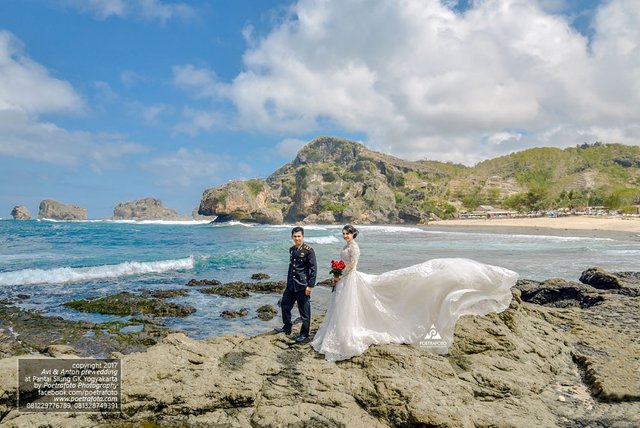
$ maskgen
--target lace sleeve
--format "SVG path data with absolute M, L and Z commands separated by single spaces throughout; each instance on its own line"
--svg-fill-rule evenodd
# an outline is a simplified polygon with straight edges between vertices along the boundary
M 348 256 L 346 261 L 344 259 L 346 267 L 343 271 L 343 275 L 345 275 L 356 269 L 360 254 L 360 252 L 358 244 L 354 242 L 354 244 L 348 245 L 347 252 Z

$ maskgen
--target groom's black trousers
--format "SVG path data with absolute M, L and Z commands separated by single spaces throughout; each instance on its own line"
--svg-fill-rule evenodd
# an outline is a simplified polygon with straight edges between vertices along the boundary
M 285 330 L 292 330 L 291 311 L 295 303 L 297 302 L 298 309 L 302 320 L 302 325 L 300 335 L 308 336 L 310 331 L 310 296 L 307 296 L 304 289 L 296 292 L 292 286 L 287 286 L 283 294 L 281 301 L 282 318 Z

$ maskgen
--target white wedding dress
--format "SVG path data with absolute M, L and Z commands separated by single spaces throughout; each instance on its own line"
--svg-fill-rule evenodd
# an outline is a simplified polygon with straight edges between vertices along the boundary
M 484 315 L 490 312 L 500 312 L 508 308 L 512 298 L 511 289 L 519 275 L 511 270 L 462 258 L 433 259 L 419 264 L 377 275 L 363 273 L 356 270 L 360 253 L 359 246 L 354 240 L 341 250 L 341 259 L 345 262 L 346 267 L 331 296 L 324 320 L 310 344 L 329 361 L 343 360 L 364 353 L 371 344 L 399 343 L 410 344 L 438 354 L 446 354 L 453 341 L 454 328 L 459 317 L 463 315 Z

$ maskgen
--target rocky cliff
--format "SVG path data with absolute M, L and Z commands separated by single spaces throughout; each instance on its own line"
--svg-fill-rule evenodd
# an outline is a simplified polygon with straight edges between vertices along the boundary
M 269 185 L 261 180 L 249 180 L 247 181 L 234 181 L 215 188 L 206 190 L 202 197 L 198 213 L 207 216 L 217 216 L 215 222 L 221 222 L 233 220 L 240 220 L 271 224 L 279 224 L 283 222 L 283 216 L 281 206 L 270 206 L 268 202 L 275 202 L 273 192 Z
M 321 223 L 425 223 L 431 218 L 451 218 L 463 209 L 473 209 L 483 203 L 525 210 L 547 207 L 567 207 L 605 203 L 622 205 L 640 201 L 640 148 L 620 145 L 598 145 L 566 149 L 538 148 L 483 162 L 473 167 L 432 161 L 408 161 L 370 150 L 358 142 L 330 137 L 320 137 L 310 142 L 301 149 L 294 160 L 277 170 L 265 180 L 234 181 L 205 191 L 199 207 L 199 214 L 219 216 L 217 221 L 239 220 L 269 223 L 294 222 Z
M 483 316 L 462 316 L 456 325 L 454 342 L 447 355 L 436 355 L 408 345 L 375 345 L 359 357 L 335 363 L 326 361 L 307 344 L 298 345 L 283 334 L 267 333 L 253 337 L 239 335 L 193 340 L 181 333 L 171 334 L 145 352 L 112 355 L 123 359 L 122 413 L 21 413 L 16 411 L 16 357 L 0 359 L 0 424 L 9 427 L 33 426 L 70 427 L 99 426 L 238 426 L 242 427 L 313 426 L 385 427 L 392 426 L 467 427 L 640 427 L 640 274 L 634 271 L 611 274 L 593 268 L 585 272 L 582 283 L 553 279 L 543 282 L 519 281 L 509 308 L 502 313 Z M 57 357 L 74 358 L 73 349 L 55 347 Z M 312 333 L 318 328 L 323 316 L 313 318 Z
M 11 212 L 11 216 L 16 220 L 29 220 L 31 219 L 31 215 L 27 208 L 23 206 L 15 206 Z
M 114 220 L 189 220 L 190 218 L 183 216 L 179 216 L 175 210 L 163 207 L 162 200 L 155 198 L 145 198 L 143 199 L 120 203 L 114 208 L 114 212 L 112 218 Z
M 207 190 L 203 194 L 199 210 L 200 214 L 220 216 L 217 221 L 237 220 L 274 223 L 305 221 L 311 223 L 355 222 L 360 223 L 418 223 L 427 221 L 430 214 L 425 208 L 433 196 L 447 190 L 427 184 L 428 178 L 441 180 L 451 176 L 457 167 L 435 162 L 411 162 L 369 150 L 360 143 L 329 137 L 322 137 L 314 140 L 301 149 L 294 160 L 280 168 L 265 180 L 236 181 Z M 446 210 L 448 204 L 432 203 Z M 435 193 L 427 196 L 427 191 Z M 405 187 L 406 192 L 398 190 Z
M 38 219 L 44 219 L 61 220 L 65 221 L 72 220 L 87 220 L 87 210 L 78 206 L 65 204 L 54 200 L 47 199 L 42 201 L 39 206 L 39 210 Z

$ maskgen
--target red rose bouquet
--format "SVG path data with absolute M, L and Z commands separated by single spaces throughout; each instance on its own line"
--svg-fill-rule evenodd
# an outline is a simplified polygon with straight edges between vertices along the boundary
M 331 263 L 332 269 L 330 270 L 330 274 L 331 274 L 335 277 L 333 278 L 338 278 L 342 273 L 343 269 L 346 267 L 345 263 L 341 260 L 337 261 L 332 259 Z M 332 293 L 335 289 L 335 283 L 332 288 Z

